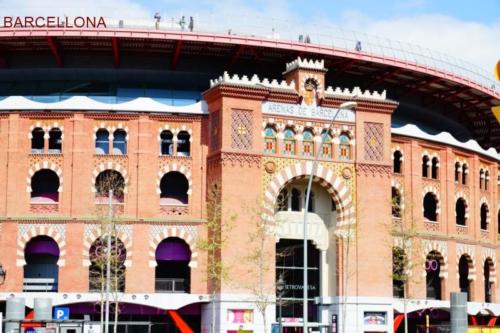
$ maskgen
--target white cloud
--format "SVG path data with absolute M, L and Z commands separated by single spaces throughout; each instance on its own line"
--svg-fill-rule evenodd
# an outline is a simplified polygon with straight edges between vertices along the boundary
M 0 10 L 1 16 L 87 16 L 102 16 L 126 18 L 143 17 L 151 16 L 151 10 L 132 0 L 70 0 L 0 0 Z
M 433 14 L 411 16 L 382 20 L 375 20 L 365 15 L 350 12 L 344 15 L 342 21 L 344 26 L 357 30 L 403 42 L 414 44 L 440 52 L 474 64 L 491 73 L 496 62 L 500 57 L 500 43 L 497 42 L 500 35 L 500 21 L 495 24 L 488 25 L 476 22 L 469 22 L 443 15 Z

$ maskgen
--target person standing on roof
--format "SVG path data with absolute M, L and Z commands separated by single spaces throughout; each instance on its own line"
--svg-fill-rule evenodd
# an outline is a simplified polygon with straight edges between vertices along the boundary
M 192 32 L 194 27 L 194 20 L 192 16 L 190 16 L 190 19 L 188 27 L 189 31 Z
M 180 19 L 179 24 L 182 32 L 183 30 L 184 32 L 186 23 L 185 17 L 186 16 L 182 16 L 181 21 Z

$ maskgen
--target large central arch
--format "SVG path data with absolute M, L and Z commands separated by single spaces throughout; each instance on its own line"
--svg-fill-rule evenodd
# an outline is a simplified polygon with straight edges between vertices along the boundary
M 313 181 L 324 187 L 331 196 L 335 203 L 336 209 L 337 222 L 336 226 L 339 228 L 355 223 L 355 212 L 351 193 L 341 178 L 334 175 L 334 171 L 326 168 L 319 164 L 313 171 L 313 161 L 301 162 L 285 168 L 275 175 L 275 176 L 267 186 L 264 193 L 264 218 L 271 220 L 274 218 L 274 208 L 281 189 L 289 183 L 297 179 L 306 178 L 312 173 L 314 177 Z

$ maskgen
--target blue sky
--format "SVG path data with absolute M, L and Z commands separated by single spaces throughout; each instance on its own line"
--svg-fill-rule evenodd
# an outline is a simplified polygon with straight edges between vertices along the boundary
M 320 1 L 302 1 L 292 0 L 287 2 L 292 11 L 305 20 L 311 20 L 326 13 L 333 19 L 340 19 L 343 13 L 353 11 L 368 13 L 375 19 L 388 19 L 402 16 L 428 14 L 441 14 L 467 21 L 480 22 L 490 24 L 500 22 L 500 0 L 411 0 L 407 1 L 395 0 L 342 0 Z M 199 1 L 140 0 L 135 1 L 153 10 L 164 10 L 166 4 L 171 11 L 180 11 L 194 7 L 207 9 L 213 8 L 215 1 Z M 257 11 L 266 7 L 270 1 L 239 1 Z
M 386 0 L 382 1 L 368 0 L 357 1 L 343 0 L 335 0 L 333 1 L 323 1 L 319 10 L 334 14 L 351 11 L 356 11 L 368 13 L 375 19 L 386 19 L 403 16 L 427 14 L 439 14 L 448 15 L 463 20 L 490 23 L 499 22 L 500 18 L 500 0 L 412 0 L 408 1 Z M 304 16 L 311 17 L 318 14 L 318 10 L 313 6 L 303 6 L 304 1 L 289 1 L 295 9 L 304 13 Z
M 230 29 L 237 31 L 245 26 L 247 31 L 260 35 L 269 36 L 273 29 L 281 38 L 292 30 L 301 32 L 310 29 L 319 34 L 334 34 L 334 26 L 417 45 L 446 53 L 474 64 L 491 73 L 494 65 L 500 57 L 500 0 L 359 0 L 301 1 L 295 0 L 199 0 L 195 1 L 183 0 L 0 0 L 0 15 L 62 15 L 74 16 L 79 15 L 111 17 L 125 20 L 126 24 L 138 19 L 151 23 L 154 12 L 158 11 L 162 14 L 163 25 L 168 26 L 167 22 L 177 21 L 182 15 L 193 15 L 196 20 L 195 26 L 200 28 L 203 23 L 215 26 L 222 31 Z

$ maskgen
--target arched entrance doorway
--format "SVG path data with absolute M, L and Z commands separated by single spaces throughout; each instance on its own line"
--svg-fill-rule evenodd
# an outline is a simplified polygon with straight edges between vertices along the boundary
M 470 287 L 469 274 L 470 258 L 466 255 L 462 255 L 460 258 L 458 266 L 459 272 L 459 283 L 460 291 L 463 292 L 467 293 L 467 300 L 470 301 Z
M 426 281 L 426 299 L 442 300 L 441 276 L 440 278 L 441 268 L 442 262 L 444 261 L 442 255 L 435 251 L 431 251 L 427 256 L 425 261 Z
M 155 257 L 157 264 L 155 271 L 155 292 L 182 293 L 190 293 L 190 270 L 189 263 L 191 259 L 191 251 L 189 245 L 182 239 L 174 237 L 170 237 L 161 241 L 156 250 Z
M 58 292 L 58 267 L 57 263 L 59 258 L 60 252 L 58 244 L 51 237 L 45 236 L 38 236 L 31 239 L 26 245 L 24 253 L 26 264 L 24 267 L 24 272 L 23 291 L 28 292 Z
M 494 264 L 492 259 L 491 258 L 487 258 L 484 263 L 484 296 L 485 302 L 490 303 L 492 302 L 493 298 L 493 281 L 491 278 L 494 268 Z
M 303 224 L 307 191 L 307 178 L 296 178 L 286 184 L 281 188 L 276 201 L 274 218 L 277 222 L 277 234 L 280 239 L 276 246 L 276 281 L 282 273 L 285 284 L 282 306 L 282 317 L 289 323 L 297 323 L 298 330 L 303 316 L 303 254 L 304 250 L 303 237 Z M 335 191 L 326 189 L 322 181 L 313 182 L 307 211 L 308 217 L 308 243 L 307 247 L 308 257 L 308 318 L 311 323 L 319 323 L 322 319 L 318 316 L 319 305 L 315 302 L 315 298 L 321 296 L 336 295 L 338 287 L 337 251 L 337 222 L 341 205 Z M 290 326 L 289 332 L 294 332 Z

